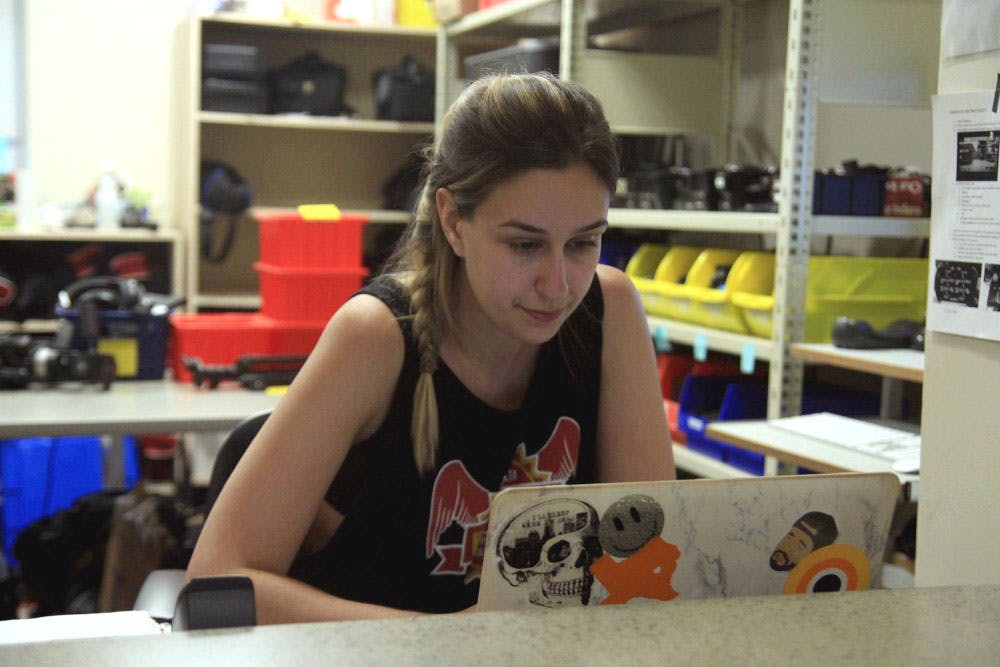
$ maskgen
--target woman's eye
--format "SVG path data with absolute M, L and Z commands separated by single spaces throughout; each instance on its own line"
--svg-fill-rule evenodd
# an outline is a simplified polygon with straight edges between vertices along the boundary
M 585 250 L 598 247 L 600 242 L 600 235 L 592 235 L 590 236 L 580 237 L 571 240 L 569 245 L 572 249 Z
M 510 241 L 510 246 L 517 254 L 530 254 L 535 252 L 542 247 L 542 242 L 537 240 L 516 240 L 511 242 Z

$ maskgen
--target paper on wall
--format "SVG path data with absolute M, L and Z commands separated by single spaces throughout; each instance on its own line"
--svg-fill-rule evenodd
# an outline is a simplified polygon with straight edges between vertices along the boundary
M 998 179 L 998 154 L 1000 150 L 1000 115 L 997 108 L 997 90 L 979 92 L 939 95 L 933 99 L 933 188 L 927 328 L 936 331 L 1000 341 L 1000 183 Z

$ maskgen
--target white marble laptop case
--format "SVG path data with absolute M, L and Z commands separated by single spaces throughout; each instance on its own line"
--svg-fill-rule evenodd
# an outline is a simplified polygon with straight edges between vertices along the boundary
M 513 487 L 498 493 L 491 502 L 489 535 L 486 542 L 478 608 L 482 610 L 575 606 L 749 595 L 857 590 L 867 589 L 877 580 L 900 487 L 897 476 L 889 473 L 840 474 L 592 485 Z

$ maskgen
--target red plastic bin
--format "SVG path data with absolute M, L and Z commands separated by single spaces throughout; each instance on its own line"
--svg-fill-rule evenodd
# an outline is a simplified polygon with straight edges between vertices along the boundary
M 326 269 L 290 268 L 271 265 L 261 261 L 253 265 L 259 276 L 261 299 L 261 314 L 281 321 L 314 322 L 328 320 L 336 310 L 362 286 L 363 279 L 368 275 L 368 270 L 362 266 Z
M 191 381 L 192 375 L 183 367 L 182 356 L 196 357 L 205 363 L 228 365 L 235 363 L 237 358 L 244 355 L 305 355 L 311 352 L 325 326 L 325 322 L 284 322 L 256 313 L 208 313 L 204 314 L 176 314 L 171 316 L 171 334 L 169 361 L 175 381 Z
M 208 313 L 204 314 L 174 314 L 170 316 L 171 332 L 169 347 L 169 362 L 175 380 L 188 381 L 192 379 L 191 373 L 184 368 L 182 361 L 183 356 L 197 357 L 206 363 L 217 364 L 232 364 L 238 356 L 250 354 L 268 354 L 271 341 L 271 321 L 255 313 Z
M 363 262 L 363 229 L 368 220 L 366 216 L 356 214 L 342 213 L 340 220 L 305 220 L 297 212 L 269 212 L 255 214 L 259 223 L 260 261 L 272 267 L 326 269 L 361 266 Z

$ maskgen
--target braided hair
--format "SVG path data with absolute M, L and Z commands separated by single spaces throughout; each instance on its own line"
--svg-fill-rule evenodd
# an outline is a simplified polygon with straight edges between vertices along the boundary
M 578 84 L 559 79 L 548 73 L 491 75 L 477 80 L 465 89 L 443 118 L 443 129 L 433 146 L 424 150 L 423 186 L 414 217 L 386 267 L 409 291 L 411 303 L 411 324 L 419 356 L 420 373 L 415 390 L 411 430 L 416 468 L 424 475 L 434 471 L 438 439 L 438 410 L 432 377 L 438 366 L 439 345 L 445 332 L 456 330 L 451 302 L 458 259 L 444 235 L 434 196 L 441 187 L 453 193 L 459 215 L 467 220 L 498 183 L 531 169 L 560 169 L 579 164 L 588 164 L 613 193 L 619 170 L 617 145 L 597 99 Z

